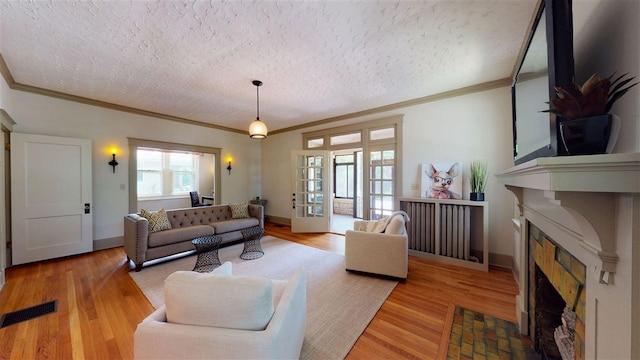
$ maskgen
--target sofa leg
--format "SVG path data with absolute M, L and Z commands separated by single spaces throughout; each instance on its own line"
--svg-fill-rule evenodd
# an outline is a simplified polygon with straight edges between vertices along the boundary
M 138 264 L 134 264 L 136 265 L 135 271 L 137 272 L 141 271 L 142 267 L 142 263 Z

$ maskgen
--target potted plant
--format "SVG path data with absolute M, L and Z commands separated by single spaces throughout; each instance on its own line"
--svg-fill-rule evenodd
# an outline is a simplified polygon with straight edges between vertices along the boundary
M 572 86 L 566 87 L 555 87 L 557 98 L 548 102 L 550 109 L 544 111 L 553 113 L 568 120 L 559 120 L 559 126 L 561 139 L 569 155 L 601 154 L 607 152 L 611 152 L 619 131 L 619 117 L 609 113 L 614 103 L 639 82 L 629 84 L 636 77 L 626 78 L 627 74 L 625 74 L 613 79 L 614 74 L 606 78 L 602 78 L 597 74 L 593 74 L 581 87 L 574 82 Z
M 487 166 L 486 162 L 476 161 L 472 161 L 470 165 L 470 188 L 471 186 L 470 200 L 475 201 L 484 201 L 484 191 L 486 186 L 487 172 Z

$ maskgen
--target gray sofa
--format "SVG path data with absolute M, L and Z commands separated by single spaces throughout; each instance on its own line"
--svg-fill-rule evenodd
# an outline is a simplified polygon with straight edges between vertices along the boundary
M 133 261 L 136 266 L 136 271 L 140 271 L 144 262 L 188 251 L 195 249 L 191 241 L 195 238 L 214 234 L 222 236 L 223 240 L 222 245 L 242 239 L 241 229 L 257 226 L 264 228 L 264 209 L 261 205 L 248 204 L 249 218 L 233 219 L 229 205 L 223 205 L 167 210 L 167 216 L 172 229 L 152 233 L 148 232 L 148 220 L 137 214 L 129 214 L 124 217 L 124 248 L 128 258 Z

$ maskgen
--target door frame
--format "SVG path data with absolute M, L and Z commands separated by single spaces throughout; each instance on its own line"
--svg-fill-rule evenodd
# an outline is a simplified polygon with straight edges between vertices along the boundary
M 1 291 L 5 283 L 5 269 L 11 265 L 11 253 L 8 251 L 7 244 L 11 242 L 11 207 L 10 196 L 11 191 L 10 172 L 11 167 L 10 156 L 10 135 L 16 123 L 5 110 L 0 108 L 0 127 L 2 134 L 3 151 L 0 160 L 0 253 L 0 289 Z
M 363 156 L 363 219 L 368 220 L 370 212 L 370 181 L 367 169 L 370 160 L 369 155 L 370 147 L 394 145 L 396 158 L 394 172 L 394 209 L 399 209 L 399 199 L 402 195 L 403 167 L 402 161 L 403 157 L 402 153 L 403 143 L 403 115 L 397 115 L 339 127 L 315 131 L 302 134 L 302 148 L 305 150 L 328 150 L 330 151 L 362 148 Z M 360 132 L 360 140 L 349 143 L 331 145 L 330 141 L 333 136 L 345 134 L 351 134 Z M 376 140 L 370 140 L 371 131 L 390 128 L 394 128 L 394 137 Z

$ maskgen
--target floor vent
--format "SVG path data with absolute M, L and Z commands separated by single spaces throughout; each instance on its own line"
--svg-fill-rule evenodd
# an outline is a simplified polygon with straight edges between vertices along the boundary
M 31 307 L 16 311 L 4 314 L 0 319 L 0 328 L 2 328 L 18 323 L 36 318 L 47 314 L 52 313 L 57 311 L 57 299 L 52 301 L 48 302 Z

